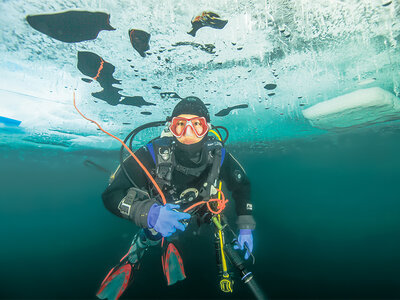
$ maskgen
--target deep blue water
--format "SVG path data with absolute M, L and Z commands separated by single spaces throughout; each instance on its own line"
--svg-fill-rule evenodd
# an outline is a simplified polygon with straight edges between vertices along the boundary
M 364 130 L 352 134 L 328 135 L 317 138 L 271 144 L 268 150 L 249 151 L 245 145 L 231 147 L 232 152 L 244 166 L 252 182 L 254 207 L 257 226 L 255 233 L 255 248 L 256 264 L 252 268 L 259 283 L 271 299 L 376 298 L 400 298 L 400 198 L 399 193 L 400 171 L 400 133 L 395 130 L 374 133 Z M 1 179 L 0 184 L 0 232 L 1 298 L 23 299 L 95 299 L 96 290 L 109 269 L 124 255 L 137 228 L 128 222 L 113 215 L 104 208 L 100 196 L 107 184 L 108 175 L 92 167 L 85 166 L 83 162 L 89 159 L 111 170 L 117 166 L 119 153 L 86 151 L 79 152 L 45 149 L 27 150 L 4 148 L 0 150 Z M 237 281 L 233 296 L 222 295 L 218 290 L 213 246 L 210 231 L 205 227 L 200 236 L 186 234 L 186 243 L 182 250 L 188 279 L 168 288 L 162 276 L 159 249 L 153 249 L 146 254 L 135 281 L 122 298 L 252 298 L 244 285 Z

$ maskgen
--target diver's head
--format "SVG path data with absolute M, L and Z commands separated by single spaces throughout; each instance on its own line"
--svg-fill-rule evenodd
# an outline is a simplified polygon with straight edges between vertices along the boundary
M 191 96 L 183 99 L 176 105 L 171 116 L 169 128 L 171 132 L 179 142 L 186 145 L 190 145 L 198 143 L 204 139 L 210 128 L 210 115 L 205 105 L 199 98 Z

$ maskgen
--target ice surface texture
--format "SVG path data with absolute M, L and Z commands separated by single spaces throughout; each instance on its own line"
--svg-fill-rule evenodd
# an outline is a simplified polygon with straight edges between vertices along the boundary
M 400 119 L 400 102 L 398 98 L 391 93 L 379 87 L 372 87 L 374 88 L 362 89 L 325 101 L 316 104 L 311 107 L 304 110 L 303 113 L 304 117 L 308 119 L 313 126 L 323 129 L 330 130 L 342 129 L 347 128 L 365 126 L 381 122 Z

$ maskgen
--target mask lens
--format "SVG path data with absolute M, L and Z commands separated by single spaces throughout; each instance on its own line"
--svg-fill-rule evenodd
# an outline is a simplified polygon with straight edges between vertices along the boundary
M 202 137 L 203 136 L 207 133 L 208 129 L 207 123 L 204 117 L 200 117 L 192 119 L 191 118 L 191 122 L 195 131 L 195 132 L 198 137 Z
M 182 136 L 187 123 L 187 120 L 183 118 L 178 118 L 174 117 L 172 121 L 170 126 L 170 130 L 176 137 L 180 137 Z

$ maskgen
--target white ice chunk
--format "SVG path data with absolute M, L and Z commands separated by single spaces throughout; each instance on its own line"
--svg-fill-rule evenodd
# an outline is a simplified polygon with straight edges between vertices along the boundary
M 365 126 L 377 123 L 400 119 L 400 101 L 396 96 L 389 92 L 378 87 L 372 87 L 374 88 L 362 89 L 325 101 L 321 102 L 303 110 L 304 117 L 309 120 L 312 126 L 327 130 L 334 130 L 355 127 Z
M 71 104 L 69 105 L 60 101 L 56 102 L 48 99 L 33 97 L 31 96 L 3 90 L 0 89 L 0 115 L 4 117 L 15 119 L 22 121 L 20 127 L 25 129 L 46 130 L 50 128 L 65 128 L 69 130 L 76 130 L 85 126 L 86 127 L 89 123 L 80 117 Z

